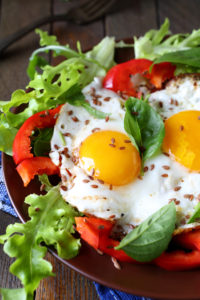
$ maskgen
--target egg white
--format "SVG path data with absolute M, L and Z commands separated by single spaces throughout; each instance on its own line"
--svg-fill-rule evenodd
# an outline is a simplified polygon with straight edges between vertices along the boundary
M 194 208 L 199 201 L 200 188 L 200 174 L 188 172 L 186 168 L 174 161 L 169 157 L 162 153 L 151 159 L 145 163 L 145 171 L 144 176 L 125 186 L 113 186 L 111 190 L 109 185 L 100 183 L 98 180 L 91 180 L 90 174 L 86 174 L 79 159 L 79 148 L 82 142 L 95 130 L 111 130 L 125 133 L 123 122 L 125 112 L 123 108 L 123 101 L 116 93 L 102 88 L 100 79 L 95 78 L 94 81 L 83 90 L 85 97 L 90 104 L 97 109 L 110 114 L 109 120 L 101 119 L 97 119 L 92 116 L 83 108 L 65 104 L 61 111 L 55 126 L 51 144 L 51 151 L 50 156 L 53 162 L 60 167 L 62 183 L 60 189 L 64 199 L 83 213 L 91 214 L 106 219 L 116 219 L 119 224 L 128 232 L 132 226 L 137 226 L 153 213 L 171 201 L 175 201 L 177 212 L 177 227 L 183 228 L 196 226 L 197 224 L 190 224 L 186 225 L 188 219 L 193 214 Z M 161 115 L 164 119 L 180 111 L 192 109 L 200 110 L 200 82 L 194 84 L 194 80 L 191 76 L 177 80 L 172 80 L 165 89 L 151 94 L 149 102 Z M 98 99 L 99 103 L 94 102 L 94 98 Z M 74 116 L 79 120 L 73 121 Z M 103 101 L 109 98 L 109 101 Z M 64 145 L 62 136 L 64 137 Z

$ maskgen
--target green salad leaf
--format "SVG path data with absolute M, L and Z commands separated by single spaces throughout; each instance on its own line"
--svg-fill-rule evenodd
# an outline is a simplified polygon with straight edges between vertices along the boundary
M 164 124 L 159 114 L 145 101 L 140 100 L 136 98 L 130 97 L 125 103 L 125 107 L 126 111 L 124 121 L 124 127 L 132 142 L 137 148 L 141 153 L 141 155 L 143 162 L 154 155 L 160 150 L 165 133 Z
M 166 205 L 149 217 L 142 223 L 123 238 L 119 245 L 115 248 L 118 250 L 121 249 L 125 251 L 129 256 L 138 261 L 142 262 L 146 262 L 151 261 L 160 255 L 164 251 L 166 250 L 169 243 L 172 237 L 172 234 L 175 228 L 176 216 L 176 210 L 174 202 L 170 202 L 172 203 Z
M 191 34 L 185 33 L 187 34 L 178 34 L 170 35 L 170 29 L 169 31 L 170 21 L 166 18 L 160 29 L 156 30 L 151 30 L 145 33 L 145 35 L 139 38 L 135 37 L 134 38 L 135 45 L 134 46 L 135 54 L 135 58 L 144 58 L 154 60 L 164 54 L 179 51 L 186 50 L 200 46 L 200 30 L 193 30 Z M 168 38 L 165 37 L 169 35 Z
M 200 220 L 200 203 L 198 203 L 195 208 L 194 212 L 190 218 L 187 223 L 188 224 L 196 222 L 199 222 Z
M 74 229 L 73 230 L 74 218 L 78 214 L 72 207 L 65 202 L 60 194 L 58 186 L 52 188 L 46 195 L 40 195 L 32 194 L 25 198 L 25 203 L 30 205 L 28 210 L 31 220 L 23 224 L 16 223 L 8 226 L 5 235 L 0 236 L 0 243 L 4 244 L 4 252 L 11 257 L 15 257 L 16 261 L 10 266 L 10 272 L 19 278 L 24 286 L 27 297 L 32 297 L 34 291 L 37 287 L 41 279 L 45 277 L 54 275 L 52 272 L 52 268 L 51 264 L 43 259 L 47 251 L 47 247 L 40 244 L 43 242 L 47 245 L 52 245 L 57 251 L 59 256 L 65 259 L 69 259 L 77 255 L 80 247 L 80 240 L 73 237 Z
M 50 143 L 53 133 L 53 128 L 46 128 L 42 129 L 39 129 L 38 132 L 37 136 L 32 137 L 32 145 L 33 151 L 35 156 L 48 156 L 51 149 L 50 147 Z
M 31 296 L 27 298 L 26 292 L 24 288 L 14 289 L 0 288 L 0 293 L 2 296 L 2 300 L 14 300 L 12 299 L 19 300 L 33 300 L 33 296 Z

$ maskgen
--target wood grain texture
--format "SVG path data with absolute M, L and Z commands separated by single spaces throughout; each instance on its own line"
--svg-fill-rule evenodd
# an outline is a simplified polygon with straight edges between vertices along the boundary
M 38 47 L 38 36 L 33 32 L 14 44 L 13 46 L 9 47 L 4 56 L 0 61 L 0 83 L 0 100 L 6 100 L 10 99 L 10 96 L 13 91 L 19 88 L 24 88 L 28 82 L 28 77 L 26 74 L 26 70 L 28 63 L 28 59 L 31 55 L 32 51 Z M 38 0 L 31 1 L 23 0 L 2 0 L 1 9 L 0 39 L 3 38 L 21 28 L 37 18 L 50 13 L 50 0 L 46 0 L 42 1 Z M 42 28 L 49 28 L 46 26 Z
M 0 248 L 0 285 L 1 287 L 14 288 L 21 287 L 20 281 L 14 276 L 13 275 L 9 273 L 9 267 L 13 260 L 8 257 L 3 251 L 3 247 L 1 245 Z M 5 213 L 1 211 L 0 212 L 0 235 L 5 233 L 6 227 L 10 224 L 14 223 L 19 220 L 18 219 Z
M 170 27 L 172 32 L 175 33 L 179 33 L 190 32 L 194 29 L 198 29 L 200 26 L 200 20 L 199 16 L 200 6 L 200 1 L 198 0 L 175 0 L 177 1 L 171 0 L 157 0 L 157 6 L 159 14 L 159 21 L 161 25 L 163 23 L 165 18 L 168 17 L 170 21 L 171 26 Z
M 125 0 L 116 2 L 116 7 L 115 11 L 106 18 L 105 29 L 106 34 L 110 36 L 115 36 L 117 40 L 129 37 L 133 37 L 134 35 L 138 36 L 143 34 L 151 28 L 157 28 L 156 17 L 156 12 L 155 1 L 143 0 L 144 1 L 132 0 Z

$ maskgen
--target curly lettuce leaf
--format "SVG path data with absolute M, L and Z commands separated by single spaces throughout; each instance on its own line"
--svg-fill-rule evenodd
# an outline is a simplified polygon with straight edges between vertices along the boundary
M 31 296 L 27 299 L 27 296 L 24 288 L 14 289 L 0 288 L 0 293 L 2 296 L 2 300 L 14 300 L 12 299 L 19 300 L 31 300 L 34 298 Z
M 135 46 L 134 44 L 135 56 L 137 58 L 144 58 L 152 60 L 156 59 L 162 55 L 172 52 L 185 50 L 200 46 L 200 29 L 196 30 L 193 30 L 191 34 L 185 33 L 187 34 L 176 34 L 169 36 L 167 39 L 166 36 L 170 34 L 169 28 L 170 24 L 169 20 L 166 18 L 160 29 L 156 30 L 151 30 L 147 32 L 144 36 L 138 38 L 134 37 Z
M 15 262 L 10 266 L 10 272 L 19 278 L 24 286 L 27 297 L 32 297 L 34 291 L 37 287 L 42 279 L 48 276 L 53 276 L 51 264 L 43 259 L 47 251 L 47 247 L 40 244 L 43 242 L 47 245 L 52 245 L 57 251 L 59 256 L 65 259 L 69 259 L 77 255 L 80 247 L 80 240 L 73 237 L 74 229 L 73 230 L 74 218 L 78 214 L 72 207 L 65 202 L 60 194 L 58 186 L 51 189 L 46 195 L 40 195 L 32 194 L 25 198 L 25 203 L 30 204 L 28 211 L 31 220 L 23 224 L 16 223 L 8 226 L 5 235 L 0 236 L 0 243 L 4 244 L 4 250 L 7 255 L 16 258 Z

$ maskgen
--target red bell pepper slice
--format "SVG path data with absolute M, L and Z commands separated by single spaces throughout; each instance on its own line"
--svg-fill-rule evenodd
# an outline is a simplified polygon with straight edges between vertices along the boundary
M 179 271 L 191 269 L 195 268 L 200 267 L 200 251 L 196 250 L 189 252 L 188 253 L 182 250 L 178 250 L 170 252 L 165 252 L 160 256 L 154 260 L 154 263 L 158 266 L 164 269 L 171 271 Z
M 156 64 L 154 65 L 150 74 L 150 80 L 153 85 L 158 89 L 162 88 L 162 85 L 166 80 L 171 79 L 174 75 L 175 69 L 176 69 L 175 65 L 170 64 L 172 63 L 167 62 L 163 62 L 163 63 Z
M 200 230 L 193 230 L 188 232 L 179 234 L 175 236 L 174 235 L 173 242 L 181 246 L 186 249 L 195 249 L 200 251 Z
M 123 250 L 116 250 L 113 248 L 119 244 L 119 242 L 113 239 L 109 238 L 109 235 L 114 225 L 114 223 L 108 220 L 103 219 L 95 217 L 76 217 L 75 219 L 76 225 L 76 229 L 79 233 L 81 236 L 81 238 L 94 248 L 100 250 L 104 253 L 108 254 L 113 257 L 114 257 L 120 261 L 133 262 L 135 262 L 132 258 L 127 255 Z
M 46 157 L 33 157 L 24 160 L 18 165 L 16 169 L 23 181 L 25 188 L 29 183 L 32 179 L 33 179 L 35 175 L 39 175 L 44 174 L 44 173 L 48 175 L 59 174 L 59 168 L 55 165 L 53 163 L 50 158 Z
M 36 128 L 40 128 L 53 127 L 56 121 L 56 116 L 59 112 L 61 108 L 62 104 L 54 109 L 42 111 L 35 114 L 26 120 L 22 126 L 20 127 L 14 140 L 13 147 L 13 158 L 15 163 L 18 164 L 24 160 L 33 157 L 33 155 L 31 152 L 31 144 L 30 137 L 32 133 L 32 131 Z
M 111 68 L 108 72 L 103 81 L 103 87 L 112 90 L 116 92 L 121 92 L 129 96 L 137 97 L 137 90 L 134 86 L 134 84 L 131 79 L 132 74 L 133 75 L 139 74 L 143 77 L 149 80 L 149 82 L 157 88 L 161 88 L 163 83 L 168 79 L 172 78 L 174 75 L 175 67 L 170 63 L 166 62 L 154 65 L 150 73 L 149 69 L 153 62 L 149 60 L 145 59 L 133 59 L 123 63 L 119 64 Z

